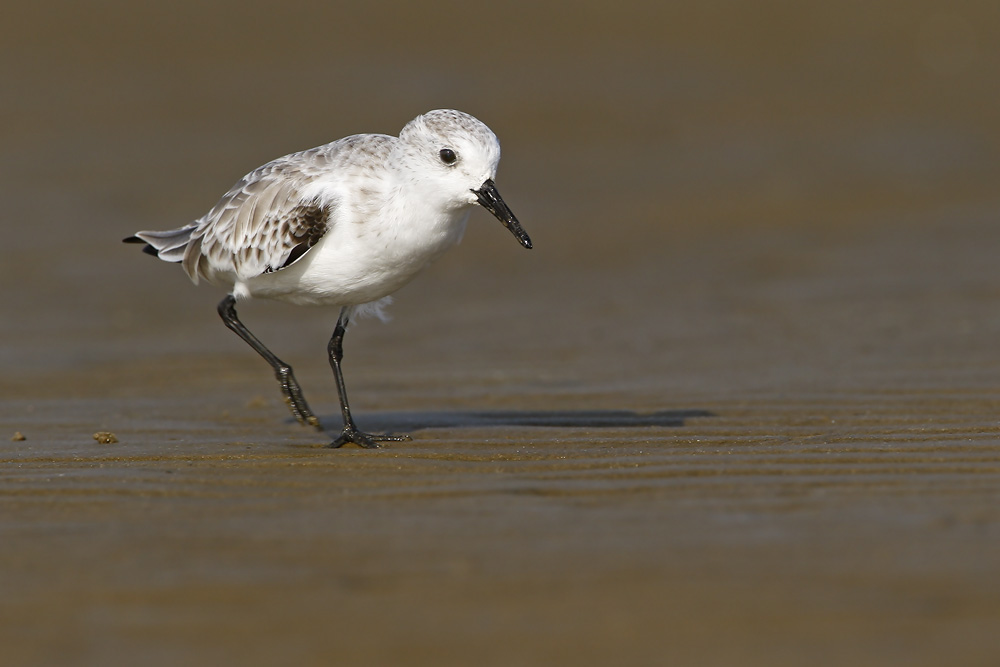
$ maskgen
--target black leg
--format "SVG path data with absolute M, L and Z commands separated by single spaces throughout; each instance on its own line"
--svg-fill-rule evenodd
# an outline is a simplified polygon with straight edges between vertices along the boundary
M 317 417 L 311 411 L 294 376 L 292 368 L 277 357 L 254 336 L 238 318 L 235 307 L 236 299 L 230 295 L 221 301 L 218 307 L 219 313 L 227 327 L 238 335 L 246 342 L 272 366 L 279 382 L 285 401 L 293 415 L 301 424 L 313 426 L 322 432 L 323 428 Z
M 379 448 L 378 441 L 401 441 L 410 440 L 409 436 L 396 436 L 380 434 L 370 434 L 364 433 L 357 429 L 351 414 L 341 367 L 341 362 L 343 358 L 343 339 L 349 319 L 346 307 L 341 313 L 328 346 L 329 358 L 337 386 L 344 423 L 344 428 L 340 436 L 329 446 L 333 448 L 338 448 L 349 442 L 353 443 L 365 448 Z

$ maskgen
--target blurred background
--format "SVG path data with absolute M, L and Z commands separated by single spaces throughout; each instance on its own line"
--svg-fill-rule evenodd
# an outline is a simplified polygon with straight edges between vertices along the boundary
M 759 375 L 754 359 L 802 353 L 797 361 L 831 373 L 865 352 L 787 332 L 818 316 L 818 332 L 877 336 L 894 327 L 900 335 L 917 322 L 883 313 L 872 292 L 899 297 L 901 267 L 914 289 L 941 290 L 956 271 L 993 305 L 998 283 L 992 264 L 1000 143 L 997 29 L 1000 11 L 992 2 L 746 2 L 715 0 L 694 3 L 433 3 L 185 2 L 147 4 L 39 2 L 11 7 L 0 31 L 0 73 L 3 88 L 0 196 L 4 204 L 4 273 L 3 362 L 12 381 L 68 370 L 128 373 L 140 359 L 222 354 L 246 355 L 215 320 L 216 291 L 190 288 L 180 270 L 152 262 L 117 241 L 136 230 L 173 228 L 200 216 L 244 173 L 274 157 L 360 132 L 396 133 L 411 117 L 432 108 L 459 107 L 492 126 L 503 143 L 500 189 L 537 243 L 533 252 L 521 252 L 486 215 L 476 214 L 463 246 L 400 295 L 398 330 L 367 326 L 382 360 L 408 328 L 447 337 L 445 364 L 476 365 L 492 344 L 516 367 L 506 346 L 540 355 L 528 367 L 583 382 L 564 350 L 630 346 L 644 369 L 696 363 L 686 345 L 711 337 L 717 354 L 737 343 L 751 346 L 729 361 Z M 291 319 L 327 337 L 334 314 L 262 305 L 255 320 Z M 803 311 L 832 290 L 857 298 L 847 313 Z M 943 314 L 995 335 L 1000 322 L 986 309 Z M 480 323 L 468 338 L 500 325 L 508 339 L 465 344 L 461 328 Z M 276 326 L 274 345 L 318 345 Z M 705 358 L 678 390 L 694 391 L 711 361 Z
M 981 0 L 582 2 L 334 1 L 36 2 L 5 7 L 0 25 L 0 364 L 6 500 L 3 622 L 9 654 L 44 664 L 142 655 L 153 642 L 165 664 L 221 655 L 327 665 L 330 658 L 457 664 L 660 664 L 664 655 L 703 664 L 874 664 L 991 664 L 996 654 L 1000 360 L 1000 2 Z M 497 186 L 536 244 L 527 252 L 486 212 L 475 211 L 462 244 L 398 294 L 391 323 L 363 322 L 346 340 L 346 374 L 359 424 L 414 426 L 415 441 L 378 456 L 313 449 L 327 438 L 291 425 L 267 366 L 217 320 L 219 292 L 119 241 L 140 229 L 172 229 L 203 215 L 241 175 L 276 157 L 362 131 L 394 134 L 415 115 L 434 108 L 460 108 L 490 125 L 504 146 Z M 324 354 L 336 312 L 256 302 L 240 307 L 241 318 L 296 371 L 315 410 L 337 424 L 336 394 Z M 674 414 L 674 427 L 601 429 L 593 418 L 608 410 Z M 517 428 L 518 417 L 559 414 L 564 429 Z M 98 429 L 117 432 L 120 449 L 100 449 L 90 437 Z M 511 418 L 468 429 L 475 411 L 500 411 Z

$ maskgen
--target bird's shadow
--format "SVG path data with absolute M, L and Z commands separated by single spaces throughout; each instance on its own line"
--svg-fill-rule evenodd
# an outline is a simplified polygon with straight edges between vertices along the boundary
M 508 410 L 375 412 L 359 415 L 357 422 L 367 430 L 382 432 L 408 432 L 431 429 L 519 426 L 536 427 L 585 428 L 679 427 L 683 426 L 689 418 L 715 416 L 707 410 L 689 409 L 685 410 L 661 410 L 649 413 L 641 413 L 625 410 Z M 325 419 L 324 423 L 333 424 L 339 420 L 331 415 Z

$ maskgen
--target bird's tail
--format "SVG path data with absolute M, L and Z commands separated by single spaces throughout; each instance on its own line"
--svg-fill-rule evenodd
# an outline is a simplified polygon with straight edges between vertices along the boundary
M 138 232 L 133 236 L 123 239 L 123 243 L 145 243 L 144 252 L 169 262 L 182 262 L 187 246 L 191 239 L 191 235 L 197 226 L 192 224 L 178 229 L 163 231 L 144 231 Z

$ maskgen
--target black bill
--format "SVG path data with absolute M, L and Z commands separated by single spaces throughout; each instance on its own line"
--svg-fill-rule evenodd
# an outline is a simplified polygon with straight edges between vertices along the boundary
M 523 247 L 531 250 L 532 246 L 530 238 L 521 226 L 519 222 L 500 196 L 492 179 L 487 179 L 479 190 L 473 190 L 482 206 L 491 213 L 516 237 Z

